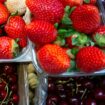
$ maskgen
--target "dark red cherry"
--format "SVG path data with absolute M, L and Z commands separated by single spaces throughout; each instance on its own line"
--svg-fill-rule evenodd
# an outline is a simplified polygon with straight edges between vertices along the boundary
M 81 103 L 79 98 L 77 97 L 73 97 L 69 99 L 69 101 L 70 105 L 80 105 L 80 103 Z
M 7 97 L 7 91 L 6 90 L 2 90 L 0 94 L 0 97 L 2 100 Z
M 0 84 L 0 90 L 4 90 L 4 89 L 6 85 L 6 83 L 2 82 Z
M 94 96 L 95 94 L 95 99 L 98 100 L 105 100 L 105 91 L 101 89 L 97 89 L 93 92 L 95 92 Z
M 11 64 L 7 64 L 3 66 L 3 70 L 6 75 L 11 75 L 12 74 L 14 69 L 12 65 Z
M 54 83 L 50 82 L 48 84 L 48 91 L 54 91 L 56 88 Z
M 85 103 L 85 105 L 97 105 L 96 101 L 94 99 L 88 98 Z
M 55 95 L 51 95 L 47 97 L 46 105 L 58 105 L 59 98 L 57 98 L 59 97 Z
M 19 96 L 17 94 L 13 94 L 12 99 L 13 103 L 18 104 L 19 100 Z
M 8 80 L 9 78 L 9 82 L 13 84 L 17 82 L 17 78 L 16 75 L 9 75 Z

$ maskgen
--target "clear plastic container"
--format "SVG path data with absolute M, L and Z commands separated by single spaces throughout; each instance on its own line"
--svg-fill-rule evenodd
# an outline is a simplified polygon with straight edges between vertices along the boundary
M 28 40 L 27 46 L 24 48 L 22 50 L 17 57 L 16 57 L 12 59 L 0 59 L 0 63 L 7 62 L 30 62 L 32 58 L 31 48 L 30 45 L 31 47 L 31 42 Z
M 27 64 L 21 63 L 19 64 L 18 65 L 18 80 L 19 94 L 19 105 L 29 105 L 29 88 L 27 79 L 27 75 L 26 68 L 27 70 L 26 65 Z
M 32 50 L 32 57 L 33 55 L 32 60 L 33 64 L 37 70 L 38 73 L 43 74 L 44 72 L 40 66 L 37 59 L 36 53 L 34 49 L 35 45 L 33 43 L 31 47 L 33 48 L 31 48 Z M 76 76 L 81 75 L 79 76 L 86 75 L 94 75 L 92 74 L 97 75 L 99 75 L 100 73 L 100 75 L 104 73 L 105 73 L 105 72 L 104 68 L 103 70 L 101 70 L 97 72 L 91 73 L 89 74 L 81 72 L 74 72 L 75 70 L 72 72 L 67 72 L 60 75 L 65 76 L 66 75 L 71 76 L 75 76 L 78 75 Z M 104 25 L 105 23 L 105 17 L 104 8 L 102 4 L 102 1 L 101 0 L 97 0 L 97 5 L 99 9 L 101 18 L 101 24 Z M 47 73 L 46 75 L 48 75 Z

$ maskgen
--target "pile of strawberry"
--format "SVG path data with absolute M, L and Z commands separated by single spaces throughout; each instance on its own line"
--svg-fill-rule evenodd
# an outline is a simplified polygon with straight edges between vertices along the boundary
M 32 14 L 31 24 L 26 25 L 26 32 L 28 36 L 33 43 L 35 43 L 35 51 L 37 54 L 37 59 L 40 66 L 44 71 L 50 74 L 59 74 L 67 71 L 79 71 L 77 70 L 84 72 L 89 73 L 104 69 L 105 67 L 105 56 L 104 52 L 105 44 L 105 26 L 103 26 L 101 22 L 101 18 L 98 7 L 96 2 L 98 1 L 94 0 L 45 0 L 26 0 L 26 4 L 31 12 Z
M 25 28 L 26 24 L 22 17 L 23 16 L 19 16 L 18 13 L 10 14 L 10 13 L 5 5 L 5 0 L 0 0 L 0 59 L 11 59 L 19 55 L 19 53 L 22 49 L 22 48 L 26 47 L 27 43 L 27 40 Z

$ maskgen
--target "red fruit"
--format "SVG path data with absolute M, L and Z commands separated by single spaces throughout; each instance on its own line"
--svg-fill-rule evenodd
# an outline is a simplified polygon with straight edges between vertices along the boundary
M 53 45 L 50 44 L 46 45 L 40 49 L 37 53 L 37 56 L 39 63 L 43 70 L 47 72 L 47 73 L 54 74 L 59 74 L 67 71 L 67 70 L 70 66 L 70 59 L 68 55 L 66 53 L 64 49 L 63 49 L 59 46 L 57 45 Z
M 100 26 L 95 32 L 92 37 L 93 37 L 94 42 L 100 47 L 105 47 L 105 26 Z
M 84 0 L 60 0 L 64 6 L 65 6 L 69 5 L 70 7 L 82 5 L 83 1 Z
M 11 88 L 12 92 L 17 92 L 18 88 L 17 85 L 12 85 Z
M 6 22 L 9 16 L 9 13 L 6 7 L 1 3 L 0 4 L 0 25 Z
M 17 82 L 17 77 L 14 75 L 9 75 L 8 80 L 9 78 L 9 82 L 13 84 Z
M 105 68 L 105 55 L 99 48 L 92 46 L 88 46 L 90 47 L 85 47 L 79 50 L 79 51 L 76 56 L 76 60 L 77 68 L 81 69 L 80 70 L 80 71 L 87 72 L 88 73 L 97 71 L 102 69 Z
M 57 31 L 53 25 L 47 22 L 38 20 L 33 22 L 32 22 L 26 26 L 26 30 L 28 37 L 29 35 L 30 40 L 34 42 L 36 44 L 45 44 L 53 42 L 56 38 L 57 34 Z
M 6 84 L 4 82 L 0 82 L 0 91 L 5 89 Z
M 96 0 L 90 0 L 87 2 L 86 3 L 87 0 L 84 0 L 84 3 L 89 4 L 94 4 L 92 5 L 96 4 Z
M 7 91 L 6 90 L 2 90 L 0 94 L 1 97 L 0 97 L 2 100 L 7 97 Z
M 11 64 L 7 64 L 3 66 L 3 70 L 6 75 L 9 75 L 13 73 L 14 71 L 14 69 L 12 65 Z
M 99 26 L 101 21 L 99 12 L 97 7 L 92 5 L 81 5 L 83 6 L 79 6 L 72 12 L 71 16 L 70 16 L 73 23 L 73 27 L 77 30 L 81 32 L 89 34 L 94 32 Z
M 9 59 L 14 58 L 14 54 L 19 53 L 17 51 L 18 47 L 17 43 L 11 38 L 4 36 L 2 37 L 0 37 L 0 59 Z
M 7 24 L 5 25 L 5 30 L 8 36 L 14 39 L 17 39 L 18 38 L 19 39 L 19 43 L 21 47 L 26 46 L 22 44 L 21 45 L 22 41 L 24 41 L 25 40 L 26 41 L 25 39 L 26 38 L 26 33 L 25 33 L 25 23 L 24 20 L 22 19 L 22 17 L 19 16 L 11 16 L 8 21 Z M 25 42 L 26 44 L 27 42 Z M 23 40 L 24 39 L 24 40 Z M 21 40 L 22 40 L 22 41 Z M 23 42 L 24 43 L 24 42 Z
M 27 38 L 26 37 L 24 38 L 20 38 L 18 43 L 21 48 L 23 48 L 27 46 Z
M 26 0 L 26 4 L 32 13 L 36 18 L 36 19 L 43 20 L 53 23 L 59 22 L 62 18 L 64 13 L 64 8 L 62 4 L 59 0 Z
M 15 94 L 13 94 L 12 101 L 16 104 L 18 104 L 19 100 L 19 96 Z
M 0 0 L 0 3 L 3 3 L 7 0 Z

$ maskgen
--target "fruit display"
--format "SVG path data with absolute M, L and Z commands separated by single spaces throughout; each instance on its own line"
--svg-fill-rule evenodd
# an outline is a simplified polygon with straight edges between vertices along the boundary
M 31 17 L 31 22 L 25 26 L 26 31 L 27 35 L 34 45 L 35 45 L 36 63 L 37 61 L 40 69 L 48 74 L 53 75 L 61 74 L 67 72 L 71 72 L 71 71 L 75 72 L 92 73 L 105 69 L 105 56 L 104 49 L 105 45 L 104 36 L 105 27 L 103 24 L 103 17 L 99 14 L 103 13 L 101 5 L 99 5 L 101 1 L 97 0 L 52 0 L 54 1 L 46 0 L 26 0 L 26 5 L 30 11 L 32 16 Z
M 35 97 L 35 93 L 37 85 L 38 87 L 38 83 L 39 83 L 37 74 L 35 73 L 35 69 L 33 65 L 31 64 L 33 63 L 29 63 L 27 66 L 28 79 L 29 89 L 29 97 L 30 105 L 34 105 Z
M 47 95 L 46 104 L 44 105 L 105 105 L 105 89 L 104 91 L 105 83 L 105 76 L 83 76 L 79 77 L 49 77 L 48 80 L 48 84 Z
M 26 24 L 24 18 L 23 20 L 23 15 L 20 14 L 22 13 L 16 13 L 18 12 L 18 8 L 16 11 L 10 12 L 9 8 L 8 10 L 9 3 L 8 5 L 9 0 L 8 1 L 4 0 L 1 0 L 0 3 L 0 59 L 13 59 L 19 56 L 23 53 L 23 49 L 26 50 L 27 45 L 28 45 L 26 33 L 25 28 Z M 17 4 L 15 0 L 16 6 Z

